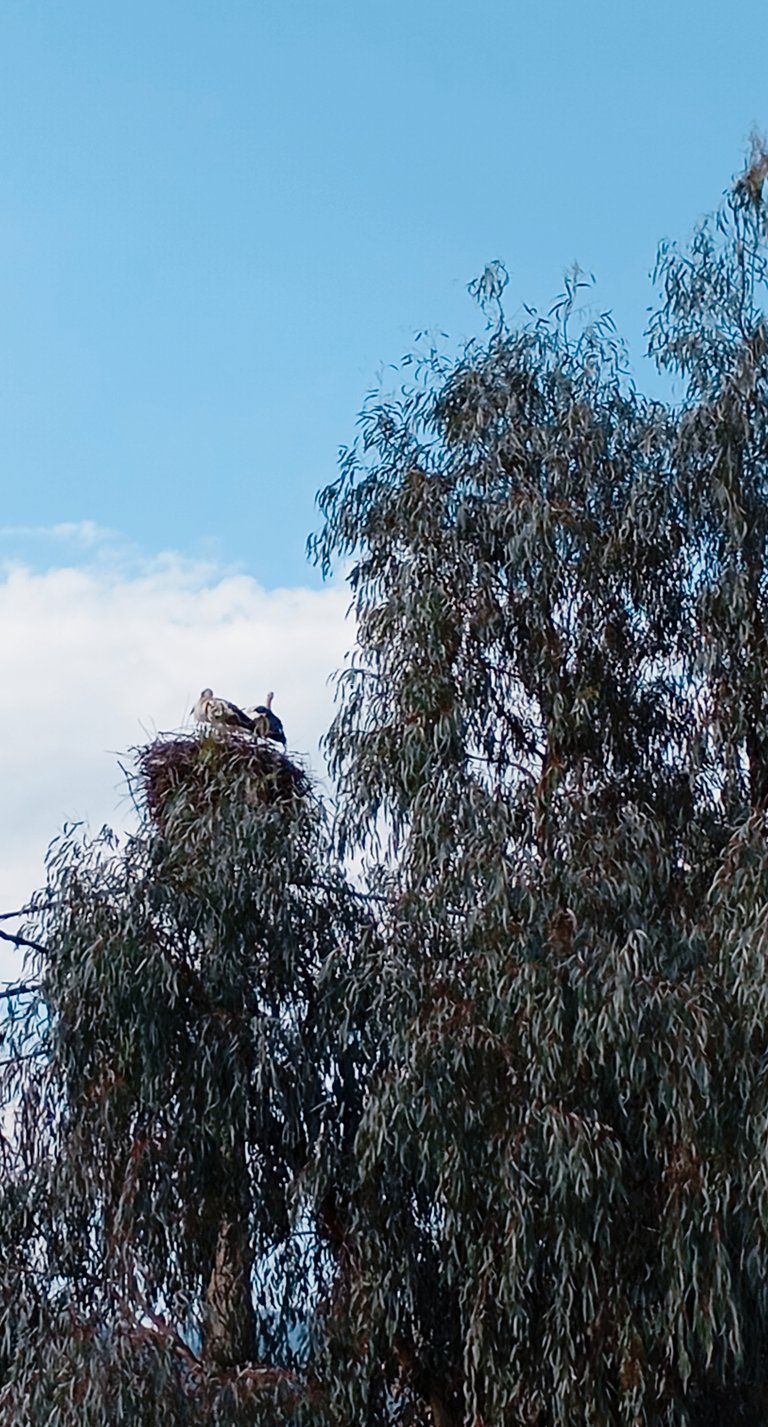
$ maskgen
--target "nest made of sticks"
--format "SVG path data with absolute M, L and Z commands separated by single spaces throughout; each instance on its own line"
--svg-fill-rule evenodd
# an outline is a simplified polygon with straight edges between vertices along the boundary
M 183 805 L 187 815 L 207 815 L 219 808 L 225 799 L 241 800 L 246 805 L 287 806 L 310 795 L 311 784 L 306 772 L 281 751 L 268 743 L 239 733 L 216 729 L 191 735 L 161 734 L 151 743 L 137 750 L 136 801 L 143 801 L 152 820 L 164 830 L 173 811 Z

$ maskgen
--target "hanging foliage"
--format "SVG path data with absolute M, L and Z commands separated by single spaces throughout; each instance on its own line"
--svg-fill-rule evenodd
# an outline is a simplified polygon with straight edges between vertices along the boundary
M 139 833 L 123 845 L 68 837 L 51 851 L 48 886 L 30 914 L 38 990 L 10 997 L 6 1037 L 7 1121 L 0 1221 L 0 1414 L 12 1427 L 293 1422 L 322 1427 L 704 1427 L 762 1422 L 768 1408 L 768 1080 L 768 857 L 768 454 L 765 155 L 757 146 L 742 180 L 686 248 L 661 247 L 649 350 L 683 393 L 675 404 L 642 397 L 608 315 L 584 315 L 585 285 L 575 272 L 551 314 L 511 327 L 504 316 L 505 270 L 493 263 L 473 288 L 489 326 L 455 358 L 433 350 L 407 364 L 403 389 L 371 398 L 336 483 L 323 493 L 315 559 L 348 572 L 358 633 L 326 745 L 339 803 L 332 833 L 306 775 L 281 754 L 220 733 L 153 746 L 138 759 Z M 338 870 L 349 853 L 368 880 L 364 893 Z
M 371 400 L 337 482 L 320 497 L 326 524 L 312 548 L 325 567 L 344 561 L 354 593 L 359 648 L 339 684 L 339 709 L 326 744 L 341 797 L 341 836 L 375 865 L 386 842 L 386 965 L 370 975 L 374 1013 L 388 1047 L 387 1068 L 370 1084 L 357 1146 L 362 1196 L 351 1217 L 359 1253 L 355 1309 L 372 1357 L 422 1400 L 434 1424 L 756 1423 L 765 1415 L 768 1252 L 766 1233 L 766 902 L 768 442 L 764 158 L 756 151 L 746 177 L 686 250 L 662 246 L 657 272 L 662 303 L 650 326 L 651 354 L 684 383 L 679 405 L 647 401 L 634 388 L 609 318 L 580 319 L 578 273 L 549 317 L 511 330 L 498 315 L 500 284 L 477 286 L 489 306 L 489 334 L 452 362 L 429 352 L 397 398 Z
M 335 1282 L 335 1250 L 311 1212 L 304 1182 L 324 1143 L 347 1155 L 362 1090 L 360 1054 L 351 1057 L 340 988 L 369 931 L 359 905 L 334 867 L 321 808 L 304 772 L 277 753 L 226 733 L 157 743 L 139 752 L 134 793 L 147 812 L 141 830 L 122 847 L 107 833 L 90 843 L 74 832 L 51 849 L 48 886 L 33 910 L 39 945 L 36 996 L 27 995 L 7 1029 L 8 1160 L 1 1217 L 4 1369 L 0 1397 L 2 1421 L 31 1424 L 272 1422 L 312 1400 L 312 1325 Z

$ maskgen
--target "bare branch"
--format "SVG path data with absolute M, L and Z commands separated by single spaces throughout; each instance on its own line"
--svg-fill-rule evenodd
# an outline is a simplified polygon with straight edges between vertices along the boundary
M 20 947 L 26 947 L 45 954 L 46 948 L 40 943 L 17 934 L 8 933 L 0 930 L 0 939 L 11 943 Z

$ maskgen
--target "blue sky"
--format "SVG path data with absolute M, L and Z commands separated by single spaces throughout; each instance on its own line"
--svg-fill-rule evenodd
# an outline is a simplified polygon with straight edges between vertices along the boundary
M 751 125 L 768 124 L 766 7 L 755 3 L 714 4 L 456 0 L 130 0 L 0 0 L 0 458 L 3 474 L 2 555 L 45 561 L 55 554 L 24 530 L 86 520 L 117 531 L 148 554 L 167 549 L 241 566 L 268 588 L 315 580 L 303 562 L 315 491 L 333 476 L 338 445 L 352 437 L 356 412 L 375 377 L 408 348 L 416 328 L 441 328 L 460 338 L 476 324 L 464 286 L 492 257 L 505 258 L 512 274 L 511 301 L 548 305 L 573 259 L 598 275 L 600 302 L 611 307 L 639 354 L 657 238 L 684 233 L 717 198 L 740 162 Z

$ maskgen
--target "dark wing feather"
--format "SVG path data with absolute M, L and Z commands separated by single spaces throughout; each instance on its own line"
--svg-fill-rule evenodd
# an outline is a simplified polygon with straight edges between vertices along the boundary
M 252 732 L 254 728 L 253 720 L 248 717 L 237 705 L 228 700 L 224 700 L 224 702 L 232 714 L 236 722 L 242 727 Z
M 263 716 L 267 720 L 268 736 L 274 740 L 286 745 L 286 738 L 282 722 L 267 706 L 261 705 L 255 707 L 255 713 Z

